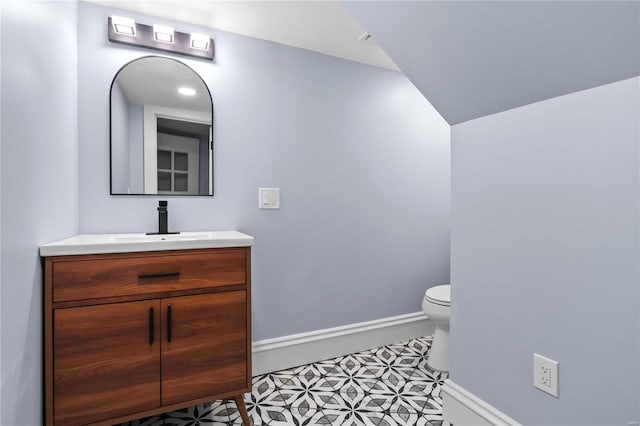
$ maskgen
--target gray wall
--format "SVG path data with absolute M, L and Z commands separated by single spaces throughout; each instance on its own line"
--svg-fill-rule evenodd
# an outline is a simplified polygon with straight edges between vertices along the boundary
M 111 91 L 111 157 L 112 161 L 111 166 L 113 171 L 111 184 L 113 193 L 128 193 L 130 189 L 130 164 L 129 160 L 130 146 L 130 131 L 129 127 L 130 123 L 129 103 L 126 98 L 118 82 L 114 82 Z
M 111 135 L 110 141 L 111 145 L 112 192 L 122 194 L 140 194 L 144 192 L 143 159 L 143 138 L 144 106 L 129 103 L 124 94 L 120 85 L 115 81 L 111 89 L 111 121 L 110 125 Z
M 2 103 L 2 68 L 0 65 L 0 190 L 2 187 Z M 0 193 L 0 320 L 2 316 L 2 259 L 1 255 L 2 251 L 2 198 Z M 2 406 L 4 405 L 2 401 L 2 353 L 1 346 L 2 348 L 1 328 L 0 330 L 0 422 L 2 418 Z M 0 2 L 0 50 L 2 45 L 2 22 L 3 18 L 2 5 Z M 0 53 L 0 64 L 2 58 Z
M 207 83 L 214 98 L 214 197 L 169 198 L 169 225 L 171 230 L 240 230 L 256 236 L 253 258 L 253 338 L 257 340 L 419 311 L 426 287 L 449 282 L 449 127 L 403 74 L 259 40 L 128 13 L 125 13 L 143 23 L 166 23 L 181 31 L 197 31 L 211 34 L 217 43 L 215 62 L 176 57 L 197 71 Z M 108 97 L 112 76 L 126 62 L 152 52 L 107 42 L 105 28 L 107 16 L 117 11 L 86 3 L 79 3 L 79 129 L 80 231 L 84 233 L 153 231 L 157 226 L 157 197 L 109 196 L 109 124 Z M 281 210 L 257 210 L 258 187 L 281 187 Z
M 639 420 L 639 281 L 639 154 L 640 78 L 635 78 L 541 102 L 454 126 L 452 130 L 452 223 L 451 246 L 452 310 L 451 330 L 452 360 L 451 374 L 454 381 L 523 424 L 553 425 L 624 424 Z M 560 394 L 558 400 L 532 387 L 532 354 L 536 352 L 560 362 Z
M 77 4 L 73 2 L 42 2 L 4 1 L 1 6 L 2 22 L 0 39 L 2 68 L 1 83 L 2 141 L 0 202 L 2 206 L 1 229 L 1 366 L 0 370 L 1 408 L 0 425 L 41 425 L 42 381 L 42 281 L 38 248 L 40 244 L 75 234 L 78 230 L 77 119 Z
M 128 165 L 129 167 L 129 183 L 130 193 L 135 194 L 142 194 L 144 190 L 143 157 L 144 146 L 143 141 L 144 133 L 143 129 L 144 119 L 144 108 L 142 105 L 129 103 L 128 108 L 129 116 L 128 114 L 129 125 L 128 123 L 129 135 L 128 143 L 129 149 Z
M 574 1 L 502 1 L 470 1 L 430 0 L 426 1 L 342 1 L 346 7 L 373 36 L 389 56 L 446 119 L 451 125 L 539 101 L 640 75 L 640 1 Z

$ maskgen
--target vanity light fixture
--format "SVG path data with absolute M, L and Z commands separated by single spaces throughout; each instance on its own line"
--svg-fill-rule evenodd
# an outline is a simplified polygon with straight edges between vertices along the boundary
M 209 46 L 210 39 L 208 35 L 201 34 L 197 33 L 191 33 L 190 38 L 190 42 L 191 48 L 205 51 L 208 50 Z
M 118 16 L 112 16 L 111 21 L 113 28 L 116 33 L 136 37 L 136 26 L 135 21 L 131 18 L 122 17 Z
M 192 89 L 194 88 L 186 87 L 180 87 L 177 89 L 178 93 L 179 93 L 186 96 L 192 96 L 196 94 L 196 90 Z
M 207 34 L 187 33 L 176 31 L 171 27 L 162 25 L 147 25 L 135 22 L 134 19 L 115 16 L 108 17 L 108 39 L 112 42 L 131 45 L 170 52 L 195 57 L 213 60 L 214 54 L 214 42 Z
M 174 31 L 172 27 L 165 26 L 156 24 L 154 24 L 153 27 L 154 40 L 161 42 L 168 43 L 174 43 Z

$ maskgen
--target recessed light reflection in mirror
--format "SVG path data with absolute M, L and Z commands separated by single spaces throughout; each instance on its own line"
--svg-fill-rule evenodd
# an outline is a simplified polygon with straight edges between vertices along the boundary
M 192 88 L 188 87 L 179 87 L 178 89 L 178 93 L 179 93 L 186 96 L 193 96 L 196 94 L 196 90 Z

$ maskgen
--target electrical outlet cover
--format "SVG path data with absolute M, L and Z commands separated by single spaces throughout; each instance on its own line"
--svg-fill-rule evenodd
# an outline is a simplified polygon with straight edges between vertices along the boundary
M 533 385 L 537 388 L 558 398 L 558 378 L 559 366 L 558 362 L 545 357 L 538 354 L 534 353 L 533 366 Z

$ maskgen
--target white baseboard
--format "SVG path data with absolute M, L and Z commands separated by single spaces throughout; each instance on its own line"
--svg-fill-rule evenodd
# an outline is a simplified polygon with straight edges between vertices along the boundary
M 293 335 L 253 342 L 252 371 L 254 376 L 323 360 L 415 338 L 433 334 L 434 328 L 431 321 L 421 312 L 392 317 Z
M 443 416 L 445 420 L 456 426 L 483 426 L 487 425 L 502 426 L 519 426 L 519 423 L 452 381 L 447 379 L 441 391 L 441 395 L 443 400 Z

